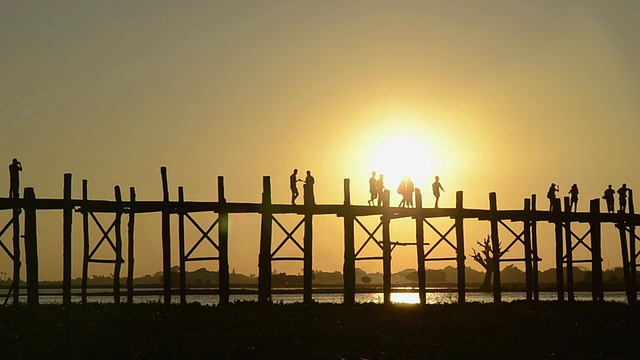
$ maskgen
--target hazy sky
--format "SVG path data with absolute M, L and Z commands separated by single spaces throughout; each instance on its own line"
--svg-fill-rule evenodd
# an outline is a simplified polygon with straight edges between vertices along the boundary
M 177 186 L 184 185 L 188 200 L 215 200 L 216 175 L 225 175 L 228 200 L 259 202 L 263 175 L 271 175 L 275 202 L 288 202 L 288 176 L 294 167 L 312 170 L 316 178 L 316 198 L 319 203 L 342 203 L 342 178 L 352 178 L 353 201 L 366 205 L 370 170 L 384 172 L 393 191 L 400 176 L 411 175 L 417 186 L 427 190 L 437 174 L 446 190 L 440 206 L 454 207 L 456 189 L 465 191 L 465 207 L 488 208 L 488 192 L 497 191 L 499 208 L 522 208 L 523 198 L 537 192 L 541 208 L 546 207 L 544 195 L 551 182 L 559 183 L 561 195 L 575 182 L 580 187 L 580 211 L 588 210 L 588 199 L 600 197 L 607 184 L 638 187 L 640 180 L 636 159 L 640 129 L 640 21 L 640 3 L 633 1 L 297 1 L 59 1 L 4 1 L 0 3 L 0 148 L 5 164 L 17 156 L 23 163 L 22 185 L 35 187 L 38 197 L 61 197 L 63 173 L 74 174 L 74 197 L 80 197 L 81 178 L 89 179 L 90 198 L 113 199 L 113 186 L 136 187 L 140 200 L 161 199 L 160 166 L 168 166 L 172 199 L 177 197 Z M 242 273 L 257 273 L 259 216 L 231 216 L 231 267 Z M 327 271 L 342 270 L 342 232 L 340 219 L 325 216 L 315 226 L 314 268 Z M 39 243 L 42 279 L 61 276 L 61 214 L 40 212 Z M 161 270 L 160 216 L 144 215 L 137 229 L 137 275 Z M 614 231 L 607 230 L 604 247 L 605 267 L 620 264 L 619 244 Z M 415 266 L 415 247 L 394 251 L 394 271 Z M 74 221 L 74 276 L 81 275 L 81 223 L 79 214 Z M 489 224 L 467 221 L 467 248 L 489 232 Z M 392 225 L 393 241 L 409 241 L 414 237 L 409 220 Z M 553 240 L 550 236 L 541 240 L 543 268 L 553 266 Z M 303 264 L 277 264 L 277 271 L 299 272 Z M 368 271 L 382 270 L 379 261 L 357 264 Z M 92 265 L 90 273 L 110 273 L 109 266 Z M 6 257 L 0 259 L 0 270 L 6 272 L 11 268 Z M 8 175 L 0 177 L 0 188 L 8 189 Z M 216 268 L 217 264 L 194 264 L 190 268 Z M 1 222 L 9 221 L 9 212 L 0 215 Z M 429 190 L 424 203 L 432 204 Z M 177 263 L 177 239 L 173 256 Z M 275 232 L 274 244 L 282 238 Z M 427 232 L 428 241 L 437 241 Z

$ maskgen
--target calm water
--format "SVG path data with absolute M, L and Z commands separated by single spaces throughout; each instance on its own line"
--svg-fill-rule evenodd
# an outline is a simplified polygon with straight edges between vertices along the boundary
M 439 304 L 458 303 L 457 293 L 449 292 L 432 292 L 427 294 L 427 304 Z M 62 298 L 60 289 L 41 289 L 40 304 L 62 304 Z M 390 300 L 395 303 L 406 303 L 410 304 L 419 303 L 419 296 L 417 292 L 393 292 Z M 219 303 L 219 295 L 187 295 L 187 302 L 196 302 L 206 305 L 215 305 Z M 383 293 L 363 293 L 356 295 L 356 303 L 384 303 Z M 493 293 L 483 293 L 474 292 L 466 294 L 466 302 L 493 303 Z M 292 303 L 303 302 L 303 294 L 272 294 L 273 302 Z M 325 303 L 343 303 L 343 294 L 314 294 L 313 298 L 316 302 Z M 605 301 L 627 303 L 626 296 L 624 292 L 604 292 Z M 526 296 L 525 292 L 502 292 L 502 302 L 509 302 L 519 300 L 524 300 Z M 162 302 L 162 296 L 154 295 L 137 295 L 133 297 L 135 303 Z M 258 301 L 258 294 L 239 294 L 230 296 L 230 301 Z M 113 296 L 93 295 L 88 297 L 87 301 L 91 303 L 113 303 Z M 555 301 L 557 297 L 556 292 L 540 292 L 540 301 Z M 576 301 L 591 301 L 591 292 L 575 292 Z M 105 289 L 89 289 L 88 293 L 103 293 Z M 79 303 L 81 299 L 80 295 L 73 294 L 72 301 Z M 179 295 L 173 295 L 171 303 L 180 303 Z M 20 301 L 26 303 L 26 294 L 21 294 Z M 6 290 L 1 290 L 2 301 L 6 295 Z M 121 296 L 121 301 L 126 302 L 126 296 Z

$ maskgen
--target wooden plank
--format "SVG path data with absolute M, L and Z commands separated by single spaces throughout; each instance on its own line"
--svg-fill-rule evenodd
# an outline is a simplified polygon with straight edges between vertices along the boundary
M 304 227 L 303 250 L 304 261 L 303 266 L 303 302 L 309 304 L 313 302 L 312 295 L 313 273 L 313 207 L 315 207 L 315 198 L 313 192 L 313 186 L 304 186 L 304 208 L 305 212 L 304 219 Z
M 344 253 L 343 276 L 343 281 L 344 285 L 343 292 L 343 302 L 350 305 L 355 303 L 356 282 L 355 267 L 355 230 L 354 217 L 350 211 L 351 206 L 350 185 L 350 179 L 344 179 L 343 183 L 344 201 L 343 219 L 344 225 Z
M 575 301 L 574 288 L 573 265 L 572 244 L 572 240 L 571 221 L 565 221 L 564 225 L 565 231 L 565 253 L 566 271 L 567 277 L 566 281 L 567 287 L 567 293 L 568 301 L 571 302 Z M 565 213 L 571 213 L 571 205 L 569 197 L 565 196 L 563 200 L 564 200 L 564 209 Z
M 426 281 L 425 256 L 424 245 L 425 247 L 424 238 L 424 218 L 419 215 L 415 217 L 416 233 L 417 259 L 418 288 L 420 305 L 426 305 Z M 423 198 L 420 188 L 415 188 L 415 205 L 418 210 L 422 209 L 423 205 Z M 417 214 L 420 214 L 419 210 Z
M 391 261 L 391 251 L 390 228 L 390 218 L 391 214 L 390 205 L 390 190 L 385 190 L 383 194 L 383 209 L 382 222 L 383 244 L 382 254 L 383 258 L 383 295 L 385 304 L 391 304 L 391 278 L 392 274 Z
M 179 255 L 180 277 L 179 276 L 180 288 L 179 290 L 180 294 L 180 303 L 184 305 L 188 302 L 186 302 L 186 272 L 185 239 L 185 212 L 183 207 L 184 201 L 184 190 L 181 185 L 178 189 L 178 226 L 179 248 Z
M 113 283 L 114 297 L 114 301 L 115 305 L 120 304 L 120 277 L 122 262 L 122 235 L 121 228 L 122 218 L 123 212 L 118 210 L 115 215 L 115 224 L 114 228 L 115 234 L 115 253 L 114 276 Z M 122 203 L 122 196 L 120 187 L 116 185 L 114 188 L 116 203 Z
M 28 305 L 38 305 L 39 301 L 38 257 L 37 244 L 37 229 L 36 210 L 34 206 L 36 197 L 34 189 L 32 187 L 24 188 L 25 209 L 25 256 L 26 266 L 27 288 L 27 299 Z
M 72 174 L 67 173 L 64 174 L 63 197 L 65 204 L 63 211 L 63 305 L 67 306 L 71 305 L 71 290 L 72 268 L 72 232 L 73 210 L 73 206 L 71 202 L 72 196 Z
M 272 266 L 271 262 L 272 228 L 273 223 L 271 209 L 271 185 L 269 176 L 263 176 L 263 188 L 261 209 L 262 209 L 259 261 L 258 298 L 258 303 L 271 303 L 271 286 Z
M 557 301 L 564 301 L 564 292 L 563 259 L 563 240 L 562 223 L 559 215 L 556 219 L 554 229 L 555 227 L 555 255 L 557 296 Z M 556 198 L 551 200 L 553 201 L 552 207 L 553 212 L 557 214 L 561 213 L 561 206 L 560 199 Z
M 130 187 L 130 202 L 131 206 L 129 214 L 128 227 L 128 247 L 127 268 L 127 301 L 129 304 L 133 304 L 134 282 L 134 257 L 135 229 L 135 207 L 136 193 L 134 187 Z
M 161 231 L 162 241 L 162 251 L 163 273 L 163 294 L 164 304 L 169 305 L 171 304 L 171 246 L 170 220 L 170 213 L 165 207 L 162 211 L 162 227 Z M 166 167 L 162 166 L 161 169 L 161 174 L 163 198 L 163 202 L 168 206 L 169 198 L 169 187 Z
M 599 221 L 595 220 L 590 223 L 591 230 L 592 260 L 592 297 L 593 301 L 604 301 L 602 282 L 601 236 L 601 225 Z M 590 212 L 595 215 L 596 215 L 600 212 L 600 199 L 593 199 L 590 203 Z M 597 215 L 593 218 L 597 220 Z
M 456 191 L 456 209 L 458 210 L 458 214 L 455 219 L 456 239 L 457 261 L 456 260 L 457 268 L 458 303 L 462 304 L 465 303 L 465 292 L 466 288 L 465 267 L 464 224 L 464 218 L 462 217 L 463 205 L 463 191 Z
M 500 267 L 500 245 L 498 233 L 497 201 L 497 197 L 495 192 L 491 192 L 489 195 L 490 209 L 492 216 L 490 219 L 492 248 L 493 252 L 493 281 L 494 279 L 493 293 L 494 303 L 501 303 L 501 290 Z
M 81 296 L 81 300 L 82 304 L 87 304 L 87 292 L 88 272 L 90 244 L 89 216 L 88 211 L 83 208 L 82 216 L 83 222 L 83 262 L 82 275 Z M 84 179 L 82 181 L 82 198 L 85 202 L 88 198 L 88 180 Z
M 221 206 L 221 212 L 218 213 L 218 226 L 219 260 L 219 304 L 224 305 L 229 304 L 230 290 L 229 257 L 229 240 L 228 236 L 229 222 L 229 217 L 226 206 Z M 226 204 L 224 181 L 224 177 L 219 175 L 217 179 L 218 197 L 218 203 L 222 205 Z
M 533 295 L 534 301 L 539 301 L 539 270 L 538 268 L 540 259 L 538 255 L 537 234 L 537 222 L 532 219 L 531 226 L 531 240 L 533 267 L 532 281 L 533 289 Z M 531 198 L 531 205 L 532 213 L 537 213 L 536 203 L 537 205 L 537 195 L 532 193 Z
M 12 199 L 12 225 L 13 265 L 13 280 L 12 284 L 13 302 L 15 306 L 19 306 L 20 277 L 20 272 L 21 264 L 20 260 L 21 256 L 20 243 L 20 215 L 22 211 L 17 199 Z M 16 192 L 15 196 L 18 196 Z
M 524 220 L 523 225 L 524 234 L 525 274 L 525 284 L 526 300 L 529 301 L 533 300 L 533 267 L 532 252 L 531 229 L 531 221 L 529 217 L 525 215 L 526 220 Z M 527 198 L 528 199 L 524 199 L 524 213 L 531 213 L 531 199 Z
M 637 259 L 635 255 L 636 253 L 636 232 L 635 227 L 636 221 L 632 218 L 627 221 L 627 225 L 629 228 L 630 237 L 629 248 L 630 254 L 634 255 L 630 257 L 629 264 L 629 276 L 630 274 L 629 283 L 629 291 L 630 295 L 628 299 L 629 304 L 635 304 L 637 301 Z M 633 190 L 629 188 L 628 193 L 628 203 L 629 213 L 635 216 L 635 212 L 633 194 Z

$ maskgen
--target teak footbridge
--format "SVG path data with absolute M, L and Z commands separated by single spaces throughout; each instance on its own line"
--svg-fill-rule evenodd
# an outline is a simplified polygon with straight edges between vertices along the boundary
M 0 230 L 0 246 L 13 262 L 13 285 L 7 297 L 13 297 L 14 305 L 19 303 L 19 282 L 21 262 L 21 238 L 24 238 L 26 272 L 27 304 L 37 305 L 39 301 L 38 270 L 37 211 L 61 210 L 63 226 L 63 304 L 71 304 L 72 255 L 72 220 L 74 211 L 81 213 L 83 234 L 82 303 L 87 302 L 87 284 L 89 263 L 114 264 L 113 294 L 115 303 L 121 303 L 121 265 L 127 263 L 126 297 L 128 302 L 133 303 L 135 214 L 161 213 L 162 238 L 163 302 L 170 305 L 173 292 L 179 292 L 181 304 L 186 302 L 186 263 L 196 261 L 217 261 L 219 266 L 219 303 L 229 303 L 229 214 L 261 214 L 261 224 L 259 259 L 258 302 L 271 303 L 272 262 L 277 261 L 303 261 L 303 302 L 312 302 L 313 220 L 316 215 L 335 215 L 344 219 L 344 304 L 354 303 L 356 291 L 356 261 L 381 259 L 383 266 L 383 290 L 385 303 L 391 303 L 391 270 L 392 252 L 397 245 L 416 245 L 418 288 L 420 303 L 426 304 L 426 284 L 425 263 L 429 261 L 456 261 L 458 302 L 465 303 L 465 252 L 464 219 L 489 221 L 493 256 L 493 298 L 496 303 L 501 301 L 500 266 L 506 262 L 524 262 L 526 282 L 526 300 L 539 300 L 538 271 L 538 222 L 554 225 L 557 296 L 559 301 L 574 301 L 573 264 L 590 262 L 592 271 L 592 301 L 603 301 L 601 228 L 603 224 L 613 224 L 619 231 L 626 294 L 629 304 L 637 301 L 636 271 L 638 255 L 635 242 L 640 239 L 635 232 L 640 216 L 634 213 L 633 196 L 630 190 L 628 212 L 600 213 L 600 199 L 590 200 L 590 212 L 570 212 L 569 198 L 564 197 L 564 211 L 559 198 L 554 200 L 553 211 L 537 210 L 535 194 L 525 199 L 522 210 L 498 210 L 496 193 L 489 193 L 489 210 L 463 208 L 463 191 L 456 192 L 456 208 L 423 208 L 421 190 L 415 189 L 415 208 L 402 208 L 389 206 L 389 189 L 383 195 L 382 206 L 353 205 L 351 201 L 349 179 L 344 179 L 344 203 L 335 205 L 315 204 L 313 188 L 304 186 L 304 205 L 272 204 L 270 176 L 263 177 L 262 203 L 236 203 L 226 201 L 223 176 L 218 177 L 218 201 L 185 201 L 183 187 L 178 187 L 178 201 L 170 201 L 166 167 L 161 167 L 163 197 L 162 201 L 136 201 L 135 188 L 130 188 L 129 200 L 124 202 L 119 186 L 115 186 L 115 201 L 89 200 L 87 179 L 82 181 L 82 199 L 72 199 L 72 175 L 64 174 L 63 199 L 36 198 L 34 188 L 25 188 L 23 198 L 0 198 L 0 210 L 12 210 L 12 218 Z M 401 217 L 415 219 L 415 243 L 400 243 L 391 241 L 390 222 Z M 180 270 L 179 289 L 173 289 L 171 279 L 171 244 L 170 218 L 178 215 L 179 266 Z M 190 249 L 185 248 L 185 221 L 195 225 L 201 236 Z M 216 213 L 218 218 L 205 230 L 190 214 L 199 212 Z M 288 230 L 275 216 L 281 214 L 296 214 L 303 217 L 292 230 Z M 301 257 L 279 257 L 278 252 L 290 240 L 302 253 Z M 218 253 L 198 258 L 192 254 L 203 241 L 211 243 Z M 358 218 L 376 215 L 381 220 L 373 230 L 367 228 Z M 111 259 L 98 259 L 95 255 L 101 246 L 110 246 L 115 256 Z M 436 218 L 452 219 L 452 225 L 443 232 L 429 221 Z M 380 256 L 366 257 L 360 254 L 367 244 L 379 247 Z M 274 223 L 287 235 L 274 249 L 273 230 Z M 502 249 L 498 234 L 500 226 L 507 229 L 511 241 Z M 524 258 L 506 258 L 506 253 L 515 246 L 523 246 Z M 590 229 L 579 237 L 571 228 L 572 223 L 587 223 Z M 580 246 L 586 248 L 591 256 L 587 259 L 573 259 L 573 251 Z M 128 216 L 126 262 L 123 256 L 123 217 Z M 101 233 L 99 240 L 92 242 L 89 229 L 90 221 L 94 221 Z M 432 252 L 439 246 L 447 247 L 452 253 L 451 257 L 434 257 Z M 355 231 L 359 226 L 368 238 L 356 250 Z M 425 224 L 439 239 L 432 245 L 425 243 Z M 113 220 L 106 228 L 95 214 L 113 214 Z M 303 242 L 298 241 L 293 235 L 303 227 Z M 1 237 L 12 230 L 11 242 L 4 243 Z M 215 227 L 219 233 L 216 243 L 210 235 Z M 522 224 L 522 231 L 513 230 L 516 224 Z M 21 216 L 24 222 L 24 234 L 21 236 Z

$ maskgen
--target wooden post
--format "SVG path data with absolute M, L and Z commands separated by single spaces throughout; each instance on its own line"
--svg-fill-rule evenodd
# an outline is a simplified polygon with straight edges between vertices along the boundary
M 602 283 L 601 242 L 601 225 L 599 220 L 600 208 L 600 203 L 599 199 L 593 199 L 590 203 L 591 223 L 590 221 L 591 233 L 592 257 L 592 297 L 593 301 L 604 301 Z
M 531 242 L 531 200 L 527 198 L 528 199 L 524 199 L 524 205 L 525 219 L 523 225 L 524 229 L 524 244 L 525 266 L 526 300 L 530 302 L 533 298 L 533 266 Z
M 272 231 L 272 222 L 271 191 L 270 176 L 263 176 L 262 206 L 260 211 L 262 215 L 261 222 L 260 250 L 259 259 L 258 299 L 259 303 L 271 303 L 271 278 L 272 274 L 271 259 Z
M 314 197 L 312 186 L 305 186 L 304 189 L 305 193 L 304 198 L 304 208 L 305 212 L 304 219 L 304 232 L 303 247 L 304 251 L 303 258 L 303 279 L 304 283 L 303 296 L 303 302 L 308 304 L 313 302 L 312 296 L 313 272 L 312 262 L 313 246 L 313 206 L 315 205 L 313 201 Z
M 455 220 L 456 236 L 457 260 L 457 269 L 458 291 L 458 303 L 462 304 L 465 303 L 466 285 L 465 270 L 465 254 L 464 233 L 463 196 L 463 191 L 456 191 L 456 216 Z
M 72 196 L 72 174 L 66 173 L 64 176 L 63 201 L 64 199 L 63 216 L 63 305 L 67 306 L 71 304 L 71 291 L 72 269 L 72 231 L 73 209 L 73 204 L 71 200 Z
M 623 269 L 623 276 L 625 284 L 625 289 L 628 302 L 631 303 L 632 294 L 631 293 L 631 283 L 629 253 L 627 242 L 626 226 L 625 222 L 621 217 L 625 214 L 621 211 L 618 211 L 618 218 L 620 219 L 617 225 L 619 232 L 621 248 Z M 636 240 L 631 238 L 631 243 Z M 635 256 L 632 252 L 631 258 Z
M 114 228 L 115 234 L 115 248 L 114 281 L 113 285 L 114 287 L 114 304 L 120 304 L 120 273 L 123 260 L 122 257 L 122 236 L 121 227 L 123 210 L 121 190 L 119 186 L 114 186 L 115 198 L 117 208 L 115 216 L 115 224 Z
M 169 195 L 169 188 L 167 176 L 167 169 L 163 166 L 161 169 L 161 174 L 163 194 L 163 200 L 164 206 L 162 212 L 162 243 L 163 265 L 163 286 L 164 304 L 170 305 L 171 301 L 171 245 L 170 222 Z
M 537 221 L 532 219 L 531 224 L 531 243 L 533 262 L 532 275 L 533 295 L 534 301 L 539 301 L 539 279 L 538 281 L 539 273 L 538 269 L 539 261 L 537 241 Z M 536 201 L 537 197 L 536 194 L 531 194 L 531 204 L 532 214 L 535 214 L 537 212 Z
M 628 298 L 629 303 L 637 303 L 637 284 L 636 245 L 636 241 L 635 220 L 629 220 L 629 235 L 630 241 L 629 246 L 630 254 L 633 254 L 630 258 L 629 268 L 630 276 L 630 291 L 631 297 Z M 635 211 L 633 197 L 633 190 L 629 188 L 628 193 L 628 204 L 629 212 L 632 216 L 635 215 Z
M 218 202 L 221 206 L 221 210 L 218 214 L 218 225 L 219 247 L 219 287 L 220 295 L 219 302 L 221 305 L 225 305 L 229 303 L 230 288 L 229 261 L 228 254 L 229 250 L 228 241 L 228 228 L 229 220 L 228 211 L 226 207 L 226 201 L 224 183 L 224 176 L 218 176 Z
M 130 207 L 129 211 L 128 232 L 128 262 L 127 285 L 127 301 L 129 304 L 133 304 L 134 280 L 134 246 L 135 212 L 135 208 L 136 192 L 134 187 L 130 187 Z
M 344 193 L 344 242 L 345 246 L 344 251 L 343 279 L 344 285 L 344 304 L 355 304 L 355 287 L 356 283 L 355 268 L 355 251 L 354 216 L 351 208 L 350 189 L 350 179 L 344 179 L 343 185 Z
M 420 188 L 415 188 L 415 204 L 417 212 L 415 217 L 416 231 L 417 262 L 418 286 L 420 304 L 425 305 L 426 303 L 426 279 L 424 239 L 424 219 L 422 215 L 423 199 Z
M 20 216 L 22 209 L 18 203 L 19 195 L 17 192 L 13 192 L 12 227 L 13 233 L 12 237 L 13 243 L 13 281 L 12 285 L 13 297 L 13 305 L 19 306 L 20 284 L 21 253 L 20 248 Z
M 385 190 L 383 194 L 382 228 L 383 234 L 383 286 L 384 304 L 391 304 L 391 277 L 392 273 L 391 262 L 390 219 L 391 218 L 390 205 L 390 190 Z
M 82 211 L 83 227 L 83 260 L 82 279 L 81 300 L 82 304 L 87 304 L 87 293 L 88 271 L 90 245 L 89 236 L 90 235 L 89 228 L 89 213 L 87 209 L 88 191 L 88 180 L 83 179 L 82 184 L 82 203 L 81 207 Z
M 36 199 L 34 189 L 30 187 L 24 188 L 25 228 L 25 256 L 26 264 L 27 286 L 27 298 L 28 305 L 38 305 L 39 300 L 38 287 L 38 261 L 37 238 L 37 227 L 35 201 Z
M 494 285 L 493 289 L 494 297 L 494 303 L 501 303 L 501 291 L 500 268 L 500 245 L 498 233 L 497 201 L 496 193 L 494 192 L 489 193 L 491 220 L 490 219 L 491 227 L 491 235 L 493 255 L 493 269 Z
M 560 219 L 561 211 L 561 206 L 560 199 L 557 198 L 552 200 L 553 201 L 552 210 L 555 226 L 555 253 L 556 273 L 557 293 L 557 297 L 558 301 L 564 301 L 563 259 L 563 240 L 562 223 Z
M 571 215 L 571 206 L 569 197 L 565 196 L 564 199 L 564 207 L 567 218 L 565 221 L 565 231 L 566 265 L 566 272 L 567 276 L 566 280 L 568 301 L 572 302 L 575 300 L 574 291 L 573 263 L 572 252 L 572 242 L 571 221 L 568 219 Z
M 185 216 L 184 197 L 184 190 L 181 185 L 178 189 L 178 225 L 179 247 L 179 261 L 180 273 L 179 277 L 180 285 L 180 303 L 184 305 L 186 302 L 186 279 L 185 236 L 185 231 L 184 220 Z

